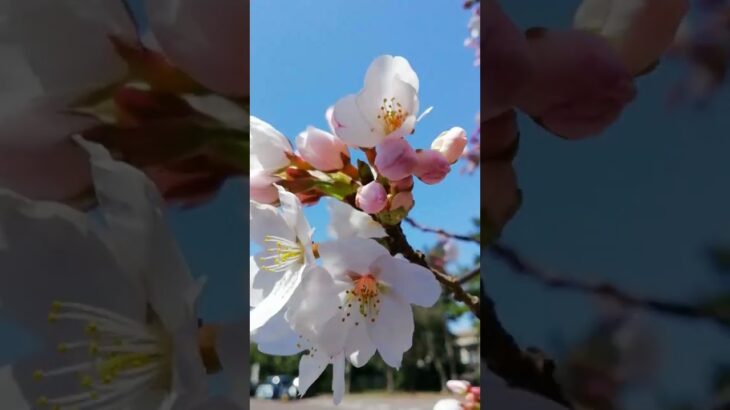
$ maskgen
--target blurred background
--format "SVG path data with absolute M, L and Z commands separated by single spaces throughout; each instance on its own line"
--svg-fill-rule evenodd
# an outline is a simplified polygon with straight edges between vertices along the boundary
M 378 1 L 255 1 L 251 1 L 251 114 L 271 124 L 294 142 L 297 135 L 310 125 L 328 130 L 324 111 L 345 95 L 359 91 L 369 64 L 380 54 L 405 56 L 419 76 L 421 110 L 434 105 L 433 112 L 422 120 L 409 140 L 415 148 L 427 148 L 439 133 L 457 125 L 471 133 L 476 127 L 475 115 L 479 110 L 479 70 L 473 66 L 474 51 L 464 47 L 470 13 L 457 1 L 438 2 Z M 444 296 L 435 308 L 427 309 L 414 308 L 416 323 L 413 348 L 405 354 L 402 369 L 396 371 L 386 366 L 377 355 L 364 368 L 347 368 L 346 385 L 352 395 L 346 397 L 341 407 L 365 405 L 383 409 L 430 409 L 438 398 L 449 394 L 414 394 L 418 392 L 442 392 L 448 379 L 462 378 L 478 384 L 479 360 L 479 323 L 462 307 Z M 462 161 L 454 166 L 450 175 L 440 185 L 428 186 L 417 180 L 414 190 L 415 207 L 409 215 L 420 224 L 463 234 L 478 234 L 479 198 L 479 173 L 459 172 L 468 165 Z M 289 399 L 296 390 L 291 388 L 300 357 L 275 357 L 261 354 L 251 345 L 252 394 L 259 399 L 280 398 Z M 426 233 L 403 224 L 412 246 L 429 253 L 432 264 L 441 264 L 450 274 L 459 275 L 473 269 L 479 262 L 478 244 L 447 241 L 432 233 Z M 315 229 L 315 241 L 326 240 L 329 217 L 324 203 L 305 209 L 310 223 Z M 327 371 L 308 392 L 307 397 L 331 392 L 331 371 Z M 298 406 L 326 407 L 328 400 L 301 401 Z M 253 401 L 252 409 L 276 408 L 259 401 Z M 465 286 L 478 293 L 477 277 Z
M 637 79 L 638 96 L 619 120 L 600 136 L 580 141 L 566 141 L 551 135 L 524 116 L 520 118 L 520 147 L 513 164 L 522 194 L 522 206 L 504 229 L 499 242 L 541 270 L 578 283 L 610 284 L 635 297 L 686 304 L 704 313 L 724 317 L 725 326 L 707 320 L 663 314 L 651 309 L 630 309 L 587 292 L 551 289 L 535 278 L 518 275 L 503 259 L 485 254 L 487 292 L 493 297 L 502 323 L 523 347 L 536 346 L 558 362 L 558 377 L 568 393 L 586 409 L 666 410 L 726 409 L 730 402 L 730 326 L 730 281 L 727 249 L 730 244 L 730 161 L 730 116 L 730 93 L 723 83 L 730 44 L 730 6 L 724 1 L 693 1 L 690 22 L 682 28 L 682 43 L 650 74 Z M 552 28 L 570 27 L 579 1 L 549 2 L 516 0 L 499 2 L 521 30 L 536 26 Z

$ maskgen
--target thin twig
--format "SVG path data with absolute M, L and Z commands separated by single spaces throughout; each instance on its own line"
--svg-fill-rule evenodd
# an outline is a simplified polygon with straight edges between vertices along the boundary
M 464 284 L 470 281 L 480 275 L 481 271 L 481 267 L 482 266 L 478 265 L 477 266 L 467 273 L 458 277 L 457 278 L 460 284 Z
M 400 225 L 401 224 L 386 226 L 386 231 L 388 234 L 388 244 L 391 252 L 400 253 L 407 259 L 430 270 L 434 275 L 436 279 L 452 293 L 455 299 L 464 303 L 478 319 L 481 315 L 479 297 L 470 294 L 461 287 L 460 278 L 454 277 L 429 266 L 423 254 L 414 250 L 407 240 Z
M 409 224 L 415 228 L 425 232 L 438 234 L 450 238 L 463 241 L 472 242 L 477 244 L 481 243 L 479 238 L 465 235 L 455 234 L 449 232 L 441 229 L 427 227 L 417 222 L 410 217 L 406 217 L 404 220 Z
M 719 315 L 711 309 L 685 304 L 633 296 L 609 284 L 601 283 L 590 283 L 551 272 L 528 262 L 516 251 L 503 244 L 494 244 L 488 248 L 490 252 L 508 265 L 513 272 L 539 281 L 549 287 L 583 292 L 613 299 L 624 305 L 670 315 L 693 319 L 709 320 L 730 330 L 730 317 Z

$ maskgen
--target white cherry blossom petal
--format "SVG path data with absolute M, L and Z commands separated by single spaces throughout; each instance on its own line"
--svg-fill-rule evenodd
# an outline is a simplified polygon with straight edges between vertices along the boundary
M 337 136 L 350 146 L 370 148 L 376 146 L 382 138 L 382 133 L 374 119 L 367 118 L 359 106 L 358 95 L 352 94 L 344 97 L 335 104 L 333 112 L 333 123 L 336 125 L 334 130 Z
M 143 320 L 145 316 L 144 300 L 140 289 L 133 286 L 128 275 L 121 270 L 114 255 L 110 251 L 106 242 L 84 214 L 57 203 L 32 201 L 5 190 L 0 190 L 0 236 L 3 240 L 0 244 L 0 296 L 2 307 L 0 313 L 11 316 L 53 345 L 59 337 L 65 337 L 63 330 L 49 327 L 48 316 L 54 301 L 76 302 L 108 309 L 135 320 Z
M 272 126 L 264 121 L 254 116 L 250 116 L 250 157 L 252 170 L 259 169 L 269 172 L 277 171 L 287 166 L 290 162 L 286 155 L 288 153 L 292 153 L 292 148 L 290 142 L 285 136 Z
M 339 291 L 329 273 L 324 269 L 315 265 L 306 270 L 300 286 L 290 300 L 285 316 L 286 320 L 296 332 L 311 340 L 316 339 L 324 326 L 338 311 L 339 299 L 338 295 Z
M 254 201 L 250 201 L 250 235 L 251 241 L 260 245 L 265 245 L 265 240 L 267 236 L 275 236 L 283 238 L 290 241 L 295 241 L 296 237 L 295 233 L 275 207 L 270 205 L 258 203 Z
M 376 346 L 371 340 L 365 326 L 351 326 L 348 335 L 345 352 L 348 358 L 353 365 L 358 368 L 364 366 L 372 357 L 376 351 Z
M 294 270 L 287 271 L 284 275 L 276 284 L 269 295 L 256 306 L 250 313 L 250 331 L 253 332 L 260 328 L 269 320 L 286 306 L 294 292 L 296 291 L 302 280 L 303 273 L 306 268 L 304 265 Z
M 396 295 L 392 293 L 385 293 L 380 296 L 380 312 L 375 323 L 368 324 L 368 331 L 372 340 L 385 363 L 392 367 L 399 369 L 401 364 L 403 353 L 411 348 L 414 329 L 414 321 L 411 306 Z
M 402 258 L 398 258 L 388 255 L 384 255 L 375 260 L 372 266 L 374 270 L 379 272 L 378 276 L 380 280 L 390 287 L 401 296 L 409 303 L 425 307 L 430 307 L 434 305 L 438 299 L 442 291 L 441 287 L 431 271 L 419 265 L 410 262 Z
M 301 396 L 305 395 L 309 388 L 315 382 L 328 366 L 330 362 L 329 356 L 321 352 L 310 352 L 303 355 L 300 360 L 298 378 L 299 376 L 299 384 L 298 389 Z
M 120 263 L 128 269 L 134 280 L 144 287 L 149 301 L 168 329 L 174 329 L 190 320 L 190 308 L 181 297 L 186 291 L 195 285 L 187 265 L 164 215 L 164 201 L 151 180 L 142 172 L 128 164 L 113 159 L 110 154 L 103 146 L 75 137 L 75 141 L 89 153 L 92 167 L 92 177 L 102 213 L 107 224 Z
M 305 347 L 302 343 L 302 339 L 291 327 L 285 318 L 284 311 L 281 311 L 274 316 L 263 326 L 251 335 L 251 340 L 257 344 L 259 350 L 263 353 L 280 356 L 292 355 L 302 351 Z
M 346 238 L 335 241 L 330 241 L 319 244 L 319 249 L 320 259 L 323 267 L 328 270 L 336 281 L 351 281 L 347 275 L 350 272 L 355 272 L 360 274 L 364 274 L 368 273 L 372 262 L 380 256 L 385 255 L 389 255 L 387 249 L 372 239 L 358 238 Z
M 345 362 L 344 355 L 341 353 L 332 359 L 333 371 L 332 387 L 333 395 L 333 401 L 335 405 L 339 405 L 343 398 L 345 390 Z
M 216 352 L 219 357 L 222 369 L 231 388 L 230 389 L 229 397 L 241 406 L 247 405 L 249 398 L 248 391 L 250 379 L 249 352 L 246 348 L 242 348 L 242 346 L 248 346 L 251 340 L 244 320 L 223 324 L 218 328 L 216 342 Z
M 250 306 L 254 307 L 260 303 L 264 298 L 270 294 L 276 282 L 282 278 L 283 274 L 280 272 L 272 272 L 260 269 L 256 261 L 258 259 L 260 259 L 266 255 L 265 253 L 261 252 L 251 257 L 249 267 L 250 277 Z
M 381 238 L 387 236 L 385 230 L 381 224 L 376 221 L 369 215 L 354 208 L 345 202 L 337 200 L 333 198 L 325 198 L 330 215 L 330 223 L 328 227 L 328 233 L 332 238 L 339 239 L 351 237 L 374 238 Z
M 419 80 L 417 75 L 407 60 L 401 56 L 381 55 L 373 61 L 366 72 L 364 83 L 365 88 L 371 87 L 385 89 L 390 86 L 393 79 L 398 79 L 404 82 L 410 86 L 417 92 L 419 88 Z

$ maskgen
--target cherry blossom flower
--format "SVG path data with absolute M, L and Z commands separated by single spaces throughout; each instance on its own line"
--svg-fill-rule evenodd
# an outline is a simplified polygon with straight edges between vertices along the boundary
M 328 226 L 328 233 L 330 237 L 336 239 L 352 237 L 373 238 L 381 238 L 386 236 L 387 234 L 381 224 L 376 221 L 368 214 L 360 211 L 341 201 L 331 198 L 327 198 L 327 205 L 330 216 L 330 223 Z
M 302 206 L 296 196 L 286 191 L 278 186 L 281 209 L 251 201 L 250 204 L 250 216 L 251 240 L 265 249 L 250 258 L 250 266 L 251 290 L 260 289 L 267 293 L 250 314 L 250 331 L 254 332 L 285 307 L 300 284 L 307 268 L 314 265 L 315 258 L 312 239 L 312 231 L 303 213 Z
M 282 315 L 278 315 L 264 326 L 261 330 L 253 339 L 261 352 L 273 355 L 292 355 L 302 353 L 299 365 L 299 384 L 298 388 L 300 396 L 304 396 L 308 390 L 330 364 L 333 369 L 332 382 L 333 400 L 334 404 L 340 404 L 344 396 L 345 384 L 345 357 L 342 352 L 332 355 L 319 348 L 306 338 L 293 331 Z
M 419 109 L 419 101 L 418 97 L 419 83 L 418 76 L 405 58 L 399 56 L 383 55 L 376 58 L 371 64 L 366 73 L 363 87 L 358 94 L 351 94 L 339 100 L 334 106 L 332 120 L 336 134 L 348 145 L 362 147 L 374 147 L 387 138 L 400 138 L 409 134 L 414 130 Z
M 108 36 L 113 35 L 129 39 L 135 36 L 134 27 L 120 2 L 111 2 L 102 6 L 100 2 L 88 2 L 82 5 L 66 0 L 46 0 L 29 2 L 7 2 L 0 14 L 3 30 L 3 44 L 0 48 L 3 67 L 0 71 L 0 79 L 7 97 L 0 109 L 0 185 L 32 198 L 60 200 L 79 194 L 89 186 L 90 178 L 85 154 L 68 137 L 95 124 L 96 120 L 60 113 L 75 99 L 93 89 L 120 79 L 126 74 L 125 62 L 116 53 Z
M 0 246 L 0 290 L 3 307 L 2 312 L 43 339 L 42 351 L 4 368 L 0 373 L 0 391 L 20 408 L 34 407 L 107 409 L 146 408 L 177 405 L 194 407 L 206 399 L 205 371 L 198 348 L 195 302 L 202 286 L 193 280 L 164 220 L 162 198 L 144 174 L 128 165 L 114 160 L 102 146 L 75 139 L 91 155 L 92 173 L 106 230 L 89 217 L 64 205 L 31 200 L 6 190 L 0 191 L 0 235 L 5 239 Z
M 426 307 L 432 306 L 437 300 L 441 292 L 440 286 L 429 270 L 399 257 L 394 257 L 382 246 L 372 239 L 346 238 L 320 244 L 319 251 L 322 265 L 332 276 L 339 291 L 339 304 L 336 315 L 328 321 L 321 331 L 317 342 L 320 348 L 331 354 L 343 351 L 349 360 L 357 367 L 364 365 L 378 350 L 385 363 L 399 369 L 403 353 L 411 348 L 414 325 L 410 304 Z
M 211 199 L 227 178 L 244 174 L 246 161 L 231 152 L 232 146 L 244 151 L 244 145 L 237 140 L 222 151 L 210 135 L 222 132 L 205 132 L 206 138 L 201 143 L 200 124 L 191 124 L 203 117 L 210 123 L 212 119 L 222 121 L 227 135 L 246 119 L 240 108 L 233 124 L 217 115 L 224 107 L 218 103 L 210 110 L 208 96 L 184 96 L 190 87 L 203 94 L 208 92 L 178 68 L 189 69 L 174 52 L 167 56 L 144 47 L 139 42 L 137 29 L 122 1 L 111 1 L 38 0 L 26 2 L 8 2 L 1 12 L 3 44 L 0 48 L 4 68 L 0 71 L 0 83 L 13 85 L 11 95 L 0 109 L 0 121 L 3 131 L 0 137 L 0 185 L 34 199 L 59 200 L 84 209 L 95 204 L 85 155 L 68 137 L 79 132 L 88 140 L 101 143 L 117 157 L 142 169 L 156 184 L 167 201 L 193 206 Z M 165 96 L 163 105 L 166 115 L 181 107 L 189 109 L 174 121 L 159 121 L 159 111 L 150 116 L 149 107 L 159 102 L 160 89 Z M 140 82 L 155 89 L 130 93 L 132 82 Z M 239 71 L 230 74 L 247 87 L 246 76 Z M 247 50 L 235 59 L 247 62 Z M 232 24 L 231 28 L 245 34 L 239 24 Z M 239 97 L 234 105 L 239 108 L 246 104 Z M 208 58 L 196 60 L 198 65 L 210 63 Z M 242 140 L 247 131 L 247 125 L 238 135 Z M 198 36 L 198 31 L 188 30 L 188 36 Z M 213 47 L 197 47 L 202 52 Z M 191 138 L 197 139 L 195 144 L 187 144 Z M 115 127 L 121 122 L 126 122 L 124 127 Z M 143 119 L 146 127 L 138 126 Z M 240 42 L 249 44 L 242 36 Z

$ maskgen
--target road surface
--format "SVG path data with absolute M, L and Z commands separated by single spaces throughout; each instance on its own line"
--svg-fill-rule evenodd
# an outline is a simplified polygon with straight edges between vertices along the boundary
M 286 402 L 257 400 L 251 399 L 251 410 L 314 410 L 327 409 L 350 410 L 432 410 L 435 403 L 442 398 L 448 397 L 448 394 L 444 395 L 428 394 L 390 396 L 370 395 L 346 395 L 342 402 L 339 406 L 335 406 L 332 402 L 331 396 L 322 396 L 314 398 Z

